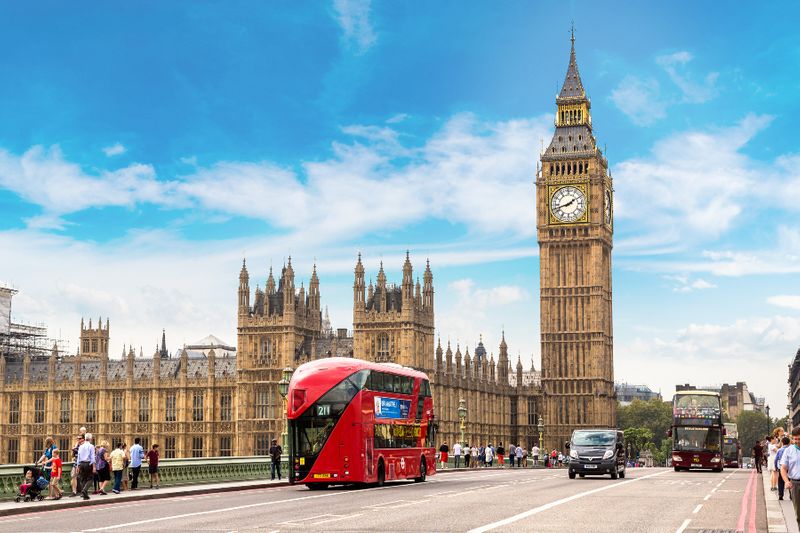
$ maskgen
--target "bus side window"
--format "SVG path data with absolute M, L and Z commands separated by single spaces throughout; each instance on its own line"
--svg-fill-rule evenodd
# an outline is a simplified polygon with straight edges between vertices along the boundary
M 380 372 L 373 372 L 372 377 L 373 375 L 373 391 L 383 392 L 385 390 L 384 385 L 384 374 Z
M 395 375 L 393 380 L 394 389 L 393 392 L 398 393 L 402 393 L 402 376 L 399 376 Z

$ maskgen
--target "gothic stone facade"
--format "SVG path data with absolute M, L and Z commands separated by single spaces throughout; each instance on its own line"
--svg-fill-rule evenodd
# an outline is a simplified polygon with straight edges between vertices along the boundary
M 613 374 L 611 255 L 613 230 L 613 189 L 607 161 L 597 146 L 592 128 L 591 104 L 585 93 L 577 66 L 573 37 L 568 71 L 562 88 L 556 99 L 557 111 L 553 139 L 541 157 L 541 167 L 536 180 L 538 242 L 540 247 L 540 316 L 542 376 L 547 447 L 561 447 L 573 429 L 583 427 L 613 427 L 616 423 L 616 401 Z

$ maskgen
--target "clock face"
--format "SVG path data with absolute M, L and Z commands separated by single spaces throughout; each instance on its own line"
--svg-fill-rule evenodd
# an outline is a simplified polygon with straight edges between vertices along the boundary
M 561 222 L 569 223 L 578 221 L 585 215 L 587 207 L 585 193 L 580 189 L 574 186 L 565 186 L 556 190 L 551 199 L 551 211 L 554 217 Z
M 612 219 L 612 203 L 611 194 L 610 190 L 606 189 L 605 194 L 605 221 L 607 225 L 611 225 Z

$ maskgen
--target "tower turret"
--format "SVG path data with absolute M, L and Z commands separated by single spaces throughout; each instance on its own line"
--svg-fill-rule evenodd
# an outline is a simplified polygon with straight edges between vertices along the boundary
M 314 263 L 309 288 L 309 309 L 318 313 L 321 311 L 321 303 L 319 285 L 319 280 L 316 268 L 316 263 Z
M 403 267 L 402 293 L 403 301 L 409 303 L 413 298 L 413 289 L 414 285 L 413 280 L 413 268 L 410 259 L 410 255 L 407 250 L 405 261 Z
M 499 348 L 499 352 L 497 368 L 499 381 L 502 386 L 508 386 L 508 374 L 509 362 L 507 350 L 507 345 L 504 336 L 504 330 L 501 336 L 501 340 Z
M 266 284 L 266 295 L 273 295 L 275 292 L 275 279 L 274 279 L 272 266 L 270 266 L 269 271 L 268 278 Z
M 249 274 L 246 267 L 246 261 L 244 258 L 239 277 L 238 302 L 238 311 L 240 316 L 248 314 L 249 310 L 250 291 L 249 290 Z
M 426 259 L 426 268 L 423 277 L 423 307 L 432 310 L 434 302 L 433 276 L 430 267 L 430 261 Z
M 364 267 L 361 258 L 361 253 L 359 253 L 354 272 L 355 276 L 354 283 L 354 309 L 363 311 L 365 308 L 365 300 Z
M 440 337 L 437 344 L 436 355 L 436 372 L 443 372 L 443 352 Z

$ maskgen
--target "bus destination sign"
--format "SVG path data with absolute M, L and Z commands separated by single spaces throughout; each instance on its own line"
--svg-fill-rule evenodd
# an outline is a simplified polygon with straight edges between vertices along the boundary
M 374 410 L 376 418 L 393 419 L 407 419 L 409 414 L 411 401 L 399 399 L 375 396 L 374 399 Z

